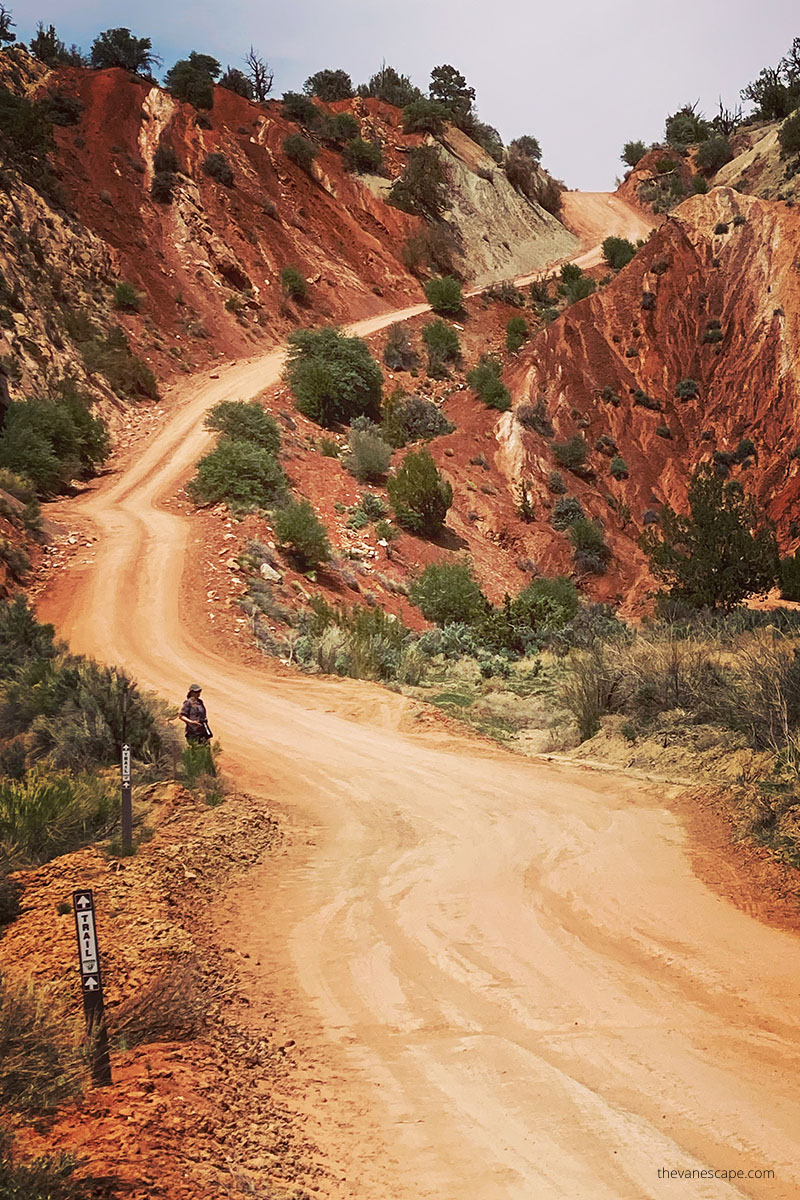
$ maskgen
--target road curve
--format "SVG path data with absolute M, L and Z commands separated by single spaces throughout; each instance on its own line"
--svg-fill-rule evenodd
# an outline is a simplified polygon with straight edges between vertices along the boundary
M 236 935 L 252 952 L 253 990 L 270 991 L 279 977 L 318 1025 L 328 1060 L 367 1107 L 376 1142 L 361 1154 L 382 1164 L 328 1194 L 370 1200 L 610 1200 L 673 1197 L 788 1199 L 800 1193 L 797 997 L 800 943 L 791 935 L 762 926 L 709 891 L 690 871 L 682 828 L 653 791 L 633 781 L 523 760 L 461 739 L 435 742 L 400 730 L 403 701 L 377 688 L 348 681 L 278 679 L 222 658 L 181 617 L 178 588 L 192 533 L 191 519 L 162 507 L 210 441 L 201 416 L 215 401 L 252 396 L 277 377 L 283 356 L 278 351 L 181 386 L 171 418 L 126 470 L 68 509 L 92 522 L 100 536 L 95 564 L 67 572 L 39 607 L 77 650 L 129 668 L 144 686 L 178 699 L 190 678 L 202 678 L 227 761 L 242 786 L 276 801 L 310 837 L 297 839 L 280 867 L 265 865 L 234 908 L 242 923 Z M 740 1179 L 673 1180 L 658 1175 L 663 1170 L 743 1171 Z M 333 1128 L 328 1134 L 345 1159 L 354 1136 Z M 398 318 L 392 314 L 354 328 L 360 333 Z

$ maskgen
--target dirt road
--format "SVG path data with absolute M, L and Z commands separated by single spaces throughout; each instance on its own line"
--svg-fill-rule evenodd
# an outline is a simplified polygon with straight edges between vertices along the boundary
M 715 896 L 691 873 L 681 825 L 641 783 L 518 759 L 463 739 L 434 741 L 400 729 L 409 716 L 401 698 L 356 682 L 279 679 L 221 658 L 181 616 L 178 585 L 193 532 L 190 518 L 161 508 L 209 442 L 201 414 L 217 400 L 249 397 L 269 383 L 281 366 L 278 352 L 181 387 L 183 402 L 134 464 L 69 511 L 90 520 L 101 533 L 95 564 L 71 571 L 40 605 L 77 650 L 129 667 L 142 684 L 178 701 L 191 678 L 203 681 L 212 719 L 239 784 L 281 806 L 297 830 L 292 849 L 277 871 L 273 862 L 220 907 L 221 938 L 247 952 L 254 1008 L 261 993 L 282 996 L 322 1070 L 302 1104 L 344 1178 L 320 1195 L 377 1200 L 639 1200 L 643 1197 L 787 1198 L 800 1191 L 800 1043 L 796 1018 L 800 944 L 792 935 L 767 928 Z M 742 1178 L 669 1179 L 660 1170 L 743 1171 Z

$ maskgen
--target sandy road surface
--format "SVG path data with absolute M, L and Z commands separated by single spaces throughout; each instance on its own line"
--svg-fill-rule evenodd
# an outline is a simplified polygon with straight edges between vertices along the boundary
M 350 1165 L 349 1179 L 326 1194 L 363 1200 L 638 1200 L 642 1197 L 792 1197 L 800 1193 L 800 1048 L 796 1004 L 800 942 L 761 925 L 712 894 L 689 870 L 681 825 L 641 783 L 520 760 L 465 740 L 438 743 L 400 731 L 401 699 L 352 681 L 278 680 L 216 656 L 180 618 L 179 583 L 192 528 L 189 520 L 159 507 L 205 448 L 202 411 L 220 399 L 250 396 L 270 382 L 282 363 L 278 352 L 181 387 L 185 400 L 132 466 L 77 505 L 101 533 L 95 565 L 72 572 L 40 606 L 78 650 L 129 667 L 144 685 L 179 698 L 190 678 L 201 678 L 227 761 L 243 786 L 277 801 L 305 831 L 279 870 L 269 863 L 230 908 L 239 941 L 252 951 L 254 997 L 284 983 L 324 1040 L 327 1058 L 365 1113 L 365 1133 L 320 1119 L 332 1153 Z M 773 1179 L 668 1180 L 657 1175 L 661 1168 L 775 1172 Z

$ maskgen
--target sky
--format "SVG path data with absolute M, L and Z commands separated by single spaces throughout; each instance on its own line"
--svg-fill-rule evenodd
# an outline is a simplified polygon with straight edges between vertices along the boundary
M 540 139 L 544 165 L 571 188 L 610 190 L 624 170 L 619 153 L 628 140 L 656 141 L 662 138 L 665 115 L 696 99 L 707 116 L 714 115 L 720 95 L 727 108 L 739 103 L 739 92 L 766 65 L 776 65 L 800 30 L 800 12 L 795 0 L 672 0 L 666 5 L 633 0 L 412 0 L 229 0 L 197 3 L 118 0 L 96 4 L 82 0 L 4 0 L 15 16 L 18 36 L 29 41 L 38 20 L 54 24 L 62 40 L 88 50 L 98 31 L 121 25 L 151 39 L 166 68 L 192 50 L 213 54 L 225 65 L 239 66 L 251 42 L 275 70 L 274 95 L 301 88 L 306 77 L 322 68 L 345 68 L 357 85 L 375 72 L 384 59 L 426 91 L 432 67 L 445 62 L 457 66 L 475 89 L 479 117 L 498 129 L 505 142 L 526 133 Z

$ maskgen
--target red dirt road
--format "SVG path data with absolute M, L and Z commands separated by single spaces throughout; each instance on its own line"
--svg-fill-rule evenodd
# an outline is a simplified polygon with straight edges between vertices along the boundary
M 320 1195 L 376 1200 L 639 1200 L 643 1197 L 790 1198 L 800 1191 L 797 996 L 800 944 L 794 935 L 765 927 L 714 894 L 691 873 L 682 826 L 653 788 L 622 778 L 522 760 L 463 738 L 414 734 L 405 701 L 387 692 L 351 681 L 276 678 L 219 656 L 181 616 L 179 586 L 192 534 L 191 519 L 162 508 L 209 442 L 201 416 L 217 400 L 252 396 L 272 381 L 282 359 L 276 353 L 181 387 L 184 400 L 134 464 L 69 510 L 93 523 L 100 536 L 95 564 L 66 574 L 39 606 L 77 650 L 128 667 L 144 685 L 178 701 L 191 678 L 202 679 L 212 719 L 237 782 L 286 812 L 298 832 L 287 858 L 258 870 L 244 895 L 226 902 L 224 938 L 249 952 L 251 1000 L 283 994 L 318 1070 L 298 1108 L 312 1114 L 322 1144 L 345 1176 Z M 742 1171 L 741 1178 L 664 1179 L 663 1170 Z

